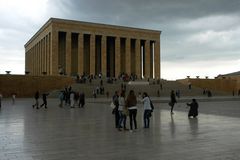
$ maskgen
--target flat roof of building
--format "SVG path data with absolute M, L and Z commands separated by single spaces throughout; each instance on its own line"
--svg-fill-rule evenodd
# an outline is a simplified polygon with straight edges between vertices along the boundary
M 79 25 L 80 24 L 94 26 L 99 27 L 103 27 L 101 26 L 111 29 L 116 28 L 126 30 L 135 30 L 143 32 L 155 32 L 159 34 L 161 34 L 162 31 L 158 30 L 147 29 L 143 28 L 138 28 L 125 26 L 121 26 L 108 24 L 96 23 L 90 22 L 86 22 L 74 20 L 70 20 L 57 18 L 51 18 L 38 30 L 24 46 L 26 47 L 33 39 L 39 35 L 42 31 L 43 30 L 47 27 L 52 23 L 59 22 L 61 23 L 62 22 L 70 23 Z

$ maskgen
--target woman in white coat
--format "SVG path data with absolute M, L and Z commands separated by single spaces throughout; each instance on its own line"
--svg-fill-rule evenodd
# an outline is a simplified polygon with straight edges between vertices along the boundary
M 144 118 L 143 116 L 144 120 L 144 128 L 149 128 L 151 113 L 152 112 L 151 103 L 150 99 L 147 93 L 145 91 L 143 94 L 143 100 L 142 98 L 144 113 Z

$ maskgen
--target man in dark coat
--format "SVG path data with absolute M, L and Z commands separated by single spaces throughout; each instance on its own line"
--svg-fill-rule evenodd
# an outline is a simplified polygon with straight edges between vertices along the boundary
M 170 100 L 169 104 L 171 107 L 171 114 L 175 114 L 173 112 L 173 110 L 175 103 L 177 103 L 175 94 L 173 90 L 172 89 L 170 96 Z
M 48 94 L 44 93 L 42 94 L 43 104 L 41 104 L 41 106 L 40 107 L 46 106 L 45 107 L 46 110 L 47 106 L 47 98 Z
M 192 115 L 195 119 L 198 115 L 198 104 L 196 100 L 197 99 L 192 99 L 192 103 L 187 103 L 188 107 L 189 105 L 190 107 L 188 115 L 189 119 Z

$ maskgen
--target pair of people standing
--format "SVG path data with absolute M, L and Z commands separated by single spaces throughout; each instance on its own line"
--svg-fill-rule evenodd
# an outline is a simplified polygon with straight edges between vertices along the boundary
M 126 107 L 128 108 L 130 120 L 130 131 L 132 131 L 133 127 L 133 123 L 134 121 L 134 126 L 136 130 L 137 128 L 137 123 L 136 119 L 137 113 L 137 99 L 133 90 L 131 90 L 126 100 Z M 141 102 L 143 102 L 144 115 L 143 120 L 144 118 L 144 128 L 149 128 L 151 113 L 153 110 L 153 106 L 151 101 L 147 93 L 145 91 L 142 96 L 142 98 Z
M 114 110 L 113 108 L 113 113 L 115 116 L 115 125 L 118 129 L 120 132 L 122 127 L 122 123 L 123 121 L 124 129 L 124 130 L 128 130 L 126 127 L 126 123 L 127 115 L 129 115 L 130 119 L 130 132 L 134 131 L 133 130 L 133 121 L 135 129 L 137 129 L 137 123 L 136 118 L 137 112 L 137 108 L 136 103 L 137 105 L 137 100 L 133 90 L 131 90 L 126 100 L 125 99 L 125 92 L 121 92 L 120 97 L 119 96 L 117 91 L 115 91 L 115 93 L 113 97 L 112 96 L 113 103 L 115 106 Z

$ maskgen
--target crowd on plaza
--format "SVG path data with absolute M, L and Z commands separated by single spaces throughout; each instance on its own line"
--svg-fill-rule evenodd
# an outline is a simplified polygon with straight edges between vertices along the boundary
M 77 92 L 73 91 L 71 86 L 67 87 L 65 87 L 65 89 L 61 91 L 60 92 L 58 97 L 60 102 L 59 107 L 63 107 L 64 101 L 65 103 L 65 105 L 72 107 L 70 108 L 75 108 L 76 104 L 77 105 L 82 108 L 84 107 L 85 103 L 85 96 L 84 92 Z M 42 93 L 42 98 L 43 102 L 39 107 L 39 99 L 40 95 L 39 91 L 36 91 L 35 95 L 34 93 L 35 104 L 32 105 L 32 107 L 38 109 L 44 106 L 45 108 L 46 110 L 47 108 L 47 96 L 50 94 L 46 93 Z
M 112 109 L 113 107 L 112 113 L 115 117 L 115 126 L 119 131 L 126 130 L 130 130 L 131 133 L 133 130 L 138 128 L 137 125 L 137 118 L 136 120 L 138 110 L 137 106 L 137 102 L 141 102 L 143 105 L 143 114 L 144 128 L 150 128 L 150 119 L 152 115 L 153 109 L 154 111 L 154 106 L 147 92 L 139 93 L 137 97 L 134 90 L 130 90 L 127 96 L 126 91 L 126 84 L 121 82 L 121 91 L 116 91 L 112 98 Z M 85 96 L 84 92 L 74 91 L 71 86 L 67 86 L 60 92 L 58 97 L 60 102 L 58 107 L 68 106 L 71 108 L 75 108 L 76 105 L 80 108 L 84 108 L 85 104 Z M 34 108 L 39 109 L 43 107 L 47 110 L 47 99 L 48 93 L 41 93 L 43 103 L 41 105 L 39 104 L 40 92 L 36 91 L 34 94 L 35 103 L 31 106 Z M 173 91 L 173 89 L 170 93 L 170 100 L 168 104 L 170 107 L 170 113 L 174 114 L 173 110 L 175 105 L 180 97 L 180 90 Z M 198 104 L 196 99 L 192 99 L 192 102 L 185 105 L 189 106 L 188 118 L 192 117 L 196 118 L 198 115 Z M 100 84 L 93 89 L 93 97 L 96 98 L 98 94 L 105 94 L 102 77 L 100 73 L 98 77 L 100 80 Z M 122 80 L 131 79 L 136 79 L 138 78 L 134 75 L 129 76 L 122 73 L 118 78 Z M 84 76 L 80 78 L 78 76 L 78 80 L 82 80 L 87 81 L 88 79 L 90 84 L 96 77 L 90 76 Z M 203 89 L 203 95 L 208 95 L 206 96 L 211 97 L 212 95 L 211 91 L 207 89 Z M 110 78 L 106 80 L 108 84 L 118 80 Z M 12 103 L 15 104 L 16 93 L 12 94 Z M 127 117 L 129 117 L 130 129 L 126 128 Z M 191 83 L 188 83 L 188 89 L 191 90 L 192 88 Z M 2 96 L 0 92 L 0 109 L 1 107 Z M 162 83 L 160 83 L 160 89 L 163 89 Z M 106 91 L 107 98 L 110 92 Z M 238 97 L 240 94 L 240 90 L 238 90 Z M 158 89 L 158 91 L 158 97 L 160 94 Z
M 123 131 L 129 130 L 126 126 L 127 117 L 129 117 L 130 127 L 130 132 L 133 132 L 133 129 L 137 130 L 137 122 L 136 118 L 137 114 L 137 101 L 139 101 L 143 103 L 143 114 L 144 128 L 149 128 L 150 126 L 150 118 L 154 109 L 154 106 L 150 98 L 146 92 L 142 93 L 144 94 L 139 93 L 138 98 L 135 94 L 134 90 L 130 90 L 126 98 L 125 94 L 125 90 L 123 88 L 120 92 L 116 91 L 112 98 L 112 102 L 110 106 L 113 108 L 112 112 L 115 116 L 115 127 L 120 131 L 125 130 Z M 192 99 L 192 102 L 186 105 L 190 107 L 189 111 L 188 116 L 190 119 L 191 117 L 196 118 L 198 115 L 198 104 L 196 100 L 197 99 Z M 170 113 L 174 115 L 173 110 L 175 103 L 177 103 L 176 99 L 176 95 L 173 90 L 172 90 L 170 94 L 170 100 L 169 105 L 171 109 Z

